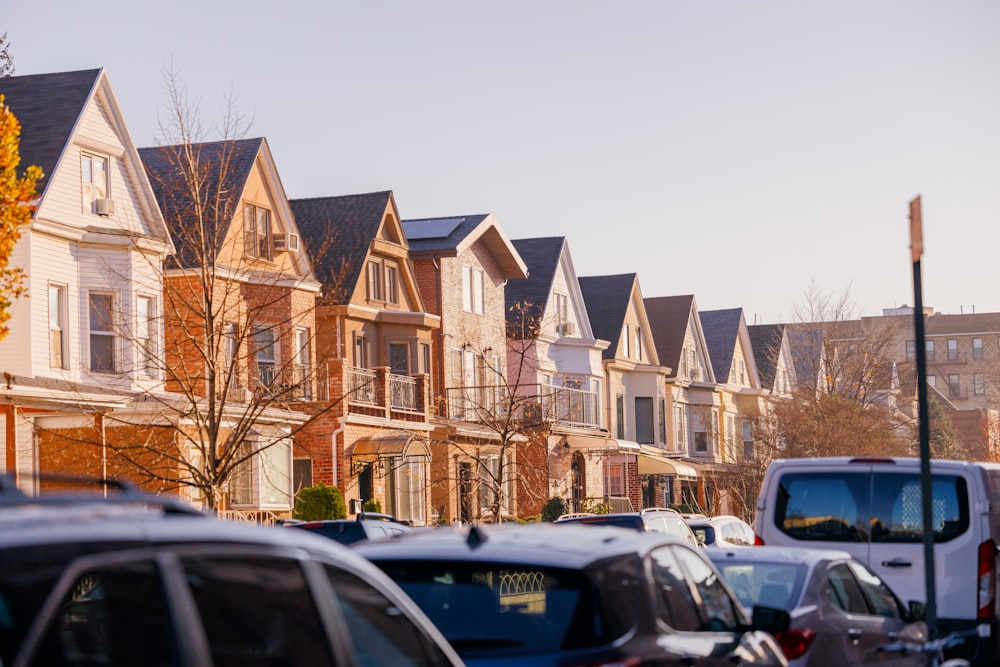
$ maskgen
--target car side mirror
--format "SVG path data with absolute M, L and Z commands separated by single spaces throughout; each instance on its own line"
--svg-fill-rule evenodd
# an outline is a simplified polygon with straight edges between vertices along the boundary
M 907 620 L 912 621 L 922 621 L 926 620 L 926 607 L 925 603 L 913 600 L 908 602 L 908 616 Z
M 752 616 L 751 627 L 755 630 L 759 630 L 773 634 L 787 630 L 790 626 L 790 613 L 786 610 L 764 606 L 754 605 L 752 611 Z

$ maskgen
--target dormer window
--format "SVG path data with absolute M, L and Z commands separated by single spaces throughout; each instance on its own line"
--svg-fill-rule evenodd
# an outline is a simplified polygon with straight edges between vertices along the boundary
M 108 157 L 87 153 L 82 153 L 81 171 L 83 206 L 83 210 L 92 213 L 102 213 L 104 209 L 98 210 L 99 202 L 107 202 L 109 196 Z
M 245 252 L 247 257 L 270 261 L 272 256 L 272 242 L 270 230 L 270 214 L 268 210 L 248 203 L 245 207 L 244 234 Z

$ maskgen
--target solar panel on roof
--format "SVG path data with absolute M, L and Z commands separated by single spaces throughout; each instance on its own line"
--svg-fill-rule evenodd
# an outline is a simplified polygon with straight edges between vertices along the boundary
M 409 240 L 420 239 L 446 238 L 460 225 L 465 221 L 465 217 L 458 217 L 456 218 L 445 218 L 416 221 L 410 221 L 404 222 L 404 232 Z

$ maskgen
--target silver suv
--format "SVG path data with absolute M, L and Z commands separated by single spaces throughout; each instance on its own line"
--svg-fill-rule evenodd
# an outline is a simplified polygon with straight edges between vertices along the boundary
M 636 512 L 627 512 L 603 514 L 594 514 L 582 513 L 562 515 L 554 523 L 558 524 L 573 523 L 588 525 L 611 525 L 643 531 L 654 531 L 676 536 L 698 546 L 699 542 L 679 512 L 670 508 L 646 508 Z
M 440 666 L 461 665 L 460 659 L 419 609 L 382 572 L 344 546 L 302 531 L 282 530 L 224 522 L 177 501 L 145 494 L 117 482 L 106 499 L 93 493 L 30 497 L 18 491 L 10 479 L 0 481 L 0 665 L 142 665 L 287 666 L 324 664 Z

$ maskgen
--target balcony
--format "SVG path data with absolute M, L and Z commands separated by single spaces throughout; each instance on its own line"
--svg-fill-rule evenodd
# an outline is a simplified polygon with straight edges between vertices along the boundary
M 504 417 L 512 411 L 515 419 L 521 422 L 537 422 L 584 428 L 599 428 L 598 395 L 594 392 L 551 385 L 539 384 L 517 387 L 516 395 L 510 396 L 510 388 L 503 386 L 485 386 L 453 387 L 445 390 L 442 415 L 448 418 L 466 422 L 482 423 Z

